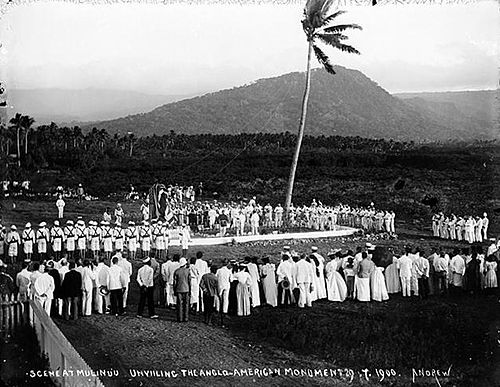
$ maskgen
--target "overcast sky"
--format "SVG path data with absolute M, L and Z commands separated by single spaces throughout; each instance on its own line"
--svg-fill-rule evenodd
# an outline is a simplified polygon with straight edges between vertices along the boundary
M 294 71 L 305 71 L 307 46 L 301 26 L 302 5 L 174 5 L 128 4 L 94 5 L 53 2 L 12 6 L 2 20 L 0 40 L 4 42 L 1 67 L 8 88 L 87 88 L 126 89 L 155 94 L 191 94 L 242 85 L 256 79 L 275 76 Z M 339 17 L 338 23 L 356 23 L 363 26 L 363 31 L 349 31 L 350 43 L 362 52 L 360 56 L 344 54 L 338 51 L 328 51 L 333 63 L 360 70 L 390 92 L 415 91 L 435 91 L 496 88 L 498 83 L 500 20 L 497 2 L 482 1 L 476 4 L 437 6 L 422 5 L 402 6 L 350 7 L 346 15 Z

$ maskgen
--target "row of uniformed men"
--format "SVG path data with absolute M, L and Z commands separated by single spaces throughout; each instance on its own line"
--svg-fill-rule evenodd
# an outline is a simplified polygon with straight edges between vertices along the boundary
M 107 221 L 103 221 L 99 224 L 95 221 L 89 221 L 87 227 L 82 219 L 78 219 L 76 224 L 71 220 L 67 221 L 65 226 L 61 228 L 59 220 L 54 221 L 54 225 L 48 229 L 46 222 L 41 222 L 37 230 L 33 229 L 31 223 L 27 223 L 20 235 L 16 226 L 12 225 L 7 233 L 5 227 L 0 225 L 0 256 L 7 255 L 11 262 L 16 261 L 19 254 L 19 248 L 21 244 L 26 258 L 31 259 L 35 248 L 41 259 L 45 258 L 50 246 L 55 258 L 59 260 L 63 248 L 68 254 L 71 259 L 77 250 L 81 258 L 85 257 L 86 250 L 91 250 L 95 259 L 102 250 L 108 258 L 114 250 L 120 252 L 127 248 L 130 257 L 134 259 L 139 248 L 144 256 L 148 256 L 152 249 L 156 250 L 158 257 L 164 257 L 169 247 L 170 235 L 170 230 L 167 224 L 160 221 L 144 222 L 139 226 L 132 221 L 128 221 L 128 227 L 123 228 L 119 222 L 112 225 Z M 185 254 L 191 241 L 189 228 L 185 225 L 178 230 L 182 248 Z
M 470 243 L 481 242 L 488 239 L 487 232 L 488 232 L 489 220 L 486 213 L 483 214 L 483 218 L 470 216 L 468 217 L 457 217 L 456 215 L 446 216 L 442 212 L 432 217 L 432 222 L 433 236 L 441 238 L 461 241 L 463 240 Z

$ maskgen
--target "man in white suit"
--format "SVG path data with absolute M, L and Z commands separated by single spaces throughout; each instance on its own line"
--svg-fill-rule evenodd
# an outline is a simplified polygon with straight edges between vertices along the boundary
M 300 291 L 300 295 L 298 305 L 300 308 L 304 308 L 305 305 L 311 307 L 312 305 L 311 296 L 313 276 L 312 267 L 309 262 L 305 261 L 305 255 L 302 255 L 300 260 L 296 263 L 295 272 L 295 279 Z

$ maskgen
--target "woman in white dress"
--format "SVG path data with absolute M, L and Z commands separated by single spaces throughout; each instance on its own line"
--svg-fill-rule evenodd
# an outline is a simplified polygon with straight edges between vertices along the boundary
M 199 292 L 199 271 L 195 264 L 197 260 L 194 256 L 190 260 L 190 266 L 189 266 L 191 282 L 190 303 L 191 308 L 193 313 L 197 313 L 196 312 L 198 308 Z
M 385 301 L 389 299 L 388 293 L 383 272 L 385 268 L 381 267 L 375 267 L 375 270 L 372 272 L 370 280 L 371 286 L 371 296 L 372 300 L 382 302 L 380 301 Z
M 311 269 L 313 274 L 312 279 L 312 289 L 314 289 L 310 292 L 310 296 L 312 302 L 318 300 L 319 277 L 319 270 L 317 265 L 315 261 L 315 257 L 313 255 L 309 255 L 308 257 L 307 255 L 306 261 L 311 265 Z
M 499 287 L 498 286 L 498 280 L 496 272 L 497 268 L 497 262 L 494 261 L 494 257 L 490 257 L 486 263 L 485 261 L 485 274 L 484 285 L 486 289 L 495 288 Z
M 327 264 L 325 268 L 326 274 L 327 296 L 328 300 L 338 302 L 342 302 L 346 299 L 347 295 L 347 287 L 345 282 L 338 270 L 341 266 L 341 260 L 337 252 L 334 258 L 330 260 Z
M 250 288 L 252 281 L 250 275 L 246 270 L 246 265 L 241 265 L 238 272 L 234 274 L 234 277 L 238 282 L 236 289 L 237 303 L 237 316 L 245 316 L 250 315 L 251 311 L 250 308 L 251 304 L 250 299 Z
M 265 298 L 267 304 L 276 307 L 277 305 L 277 288 L 275 272 L 275 265 L 271 263 L 268 257 L 264 257 L 262 260 L 264 264 L 261 268 L 261 275 L 263 290 Z
M 392 263 L 386 268 L 384 273 L 385 275 L 385 279 L 387 287 L 387 292 L 390 294 L 397 293 L 401 292 L 401 284 L 399 275 L 399 271 L 397 266 L 398 258 L 393 255 Z

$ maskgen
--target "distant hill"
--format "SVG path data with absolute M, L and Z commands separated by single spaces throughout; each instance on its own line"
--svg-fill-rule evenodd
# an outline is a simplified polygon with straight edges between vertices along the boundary
M 440 121 L 452 127 L 456 126 L 468 128 L 472 132 L 476 132 L 480 133 L 489 128 L 491 137 L 499 138 L 500 135 L 499 130 L 499 115 L 500 111 L 499 94 L 499 90 L 480 90 L 478 91 L 438 92 L 416 93 L 407 93 L 395 94 L 395 96 L 425 112 L 430 116 L 439 117 Z
M 418 101 L 394 97 L 359 71 L 336 66 L 337 74 L 333 76 L 320 69 L 312 71 L 311 91 L 306 131 L 309 135 L 328 135 L 359 136 L 371 138 L 391 138 L 397 140 L 413 140 L 417 141 L 482 138 L 492 138 L 492 124 L 487 120 L 474 121 L 460 108 L 451 103 L 445 111 L 432 108 L 426 100 Z M 289 131 L 295 133 L 298 125 L 304 84 L 304 73 L 295 72 L 272 78 L 258 80 L 250 84 L 164 105 L 149 112 L 97 123 L 93 125 L 114 132 L 132 131 L 137 135 L 165 134 L 172 130 L 178 133 L 192 134 L 201 133 L 228 133 L 262 132 L 272 133 Z
M 130 91 L 99 89 L 90 88 L 82 90 L 48 89 L 9 89 L 7 97 L 10 106 L 14 106 L 13 111 L 29 115 L 35 118 L 38 125 L 52 122 L 63 123 L 108 120 L 131 114 L 146 112 L 164 104 L 180 100 L 192 96 L 172 95 L 151 95 Z

